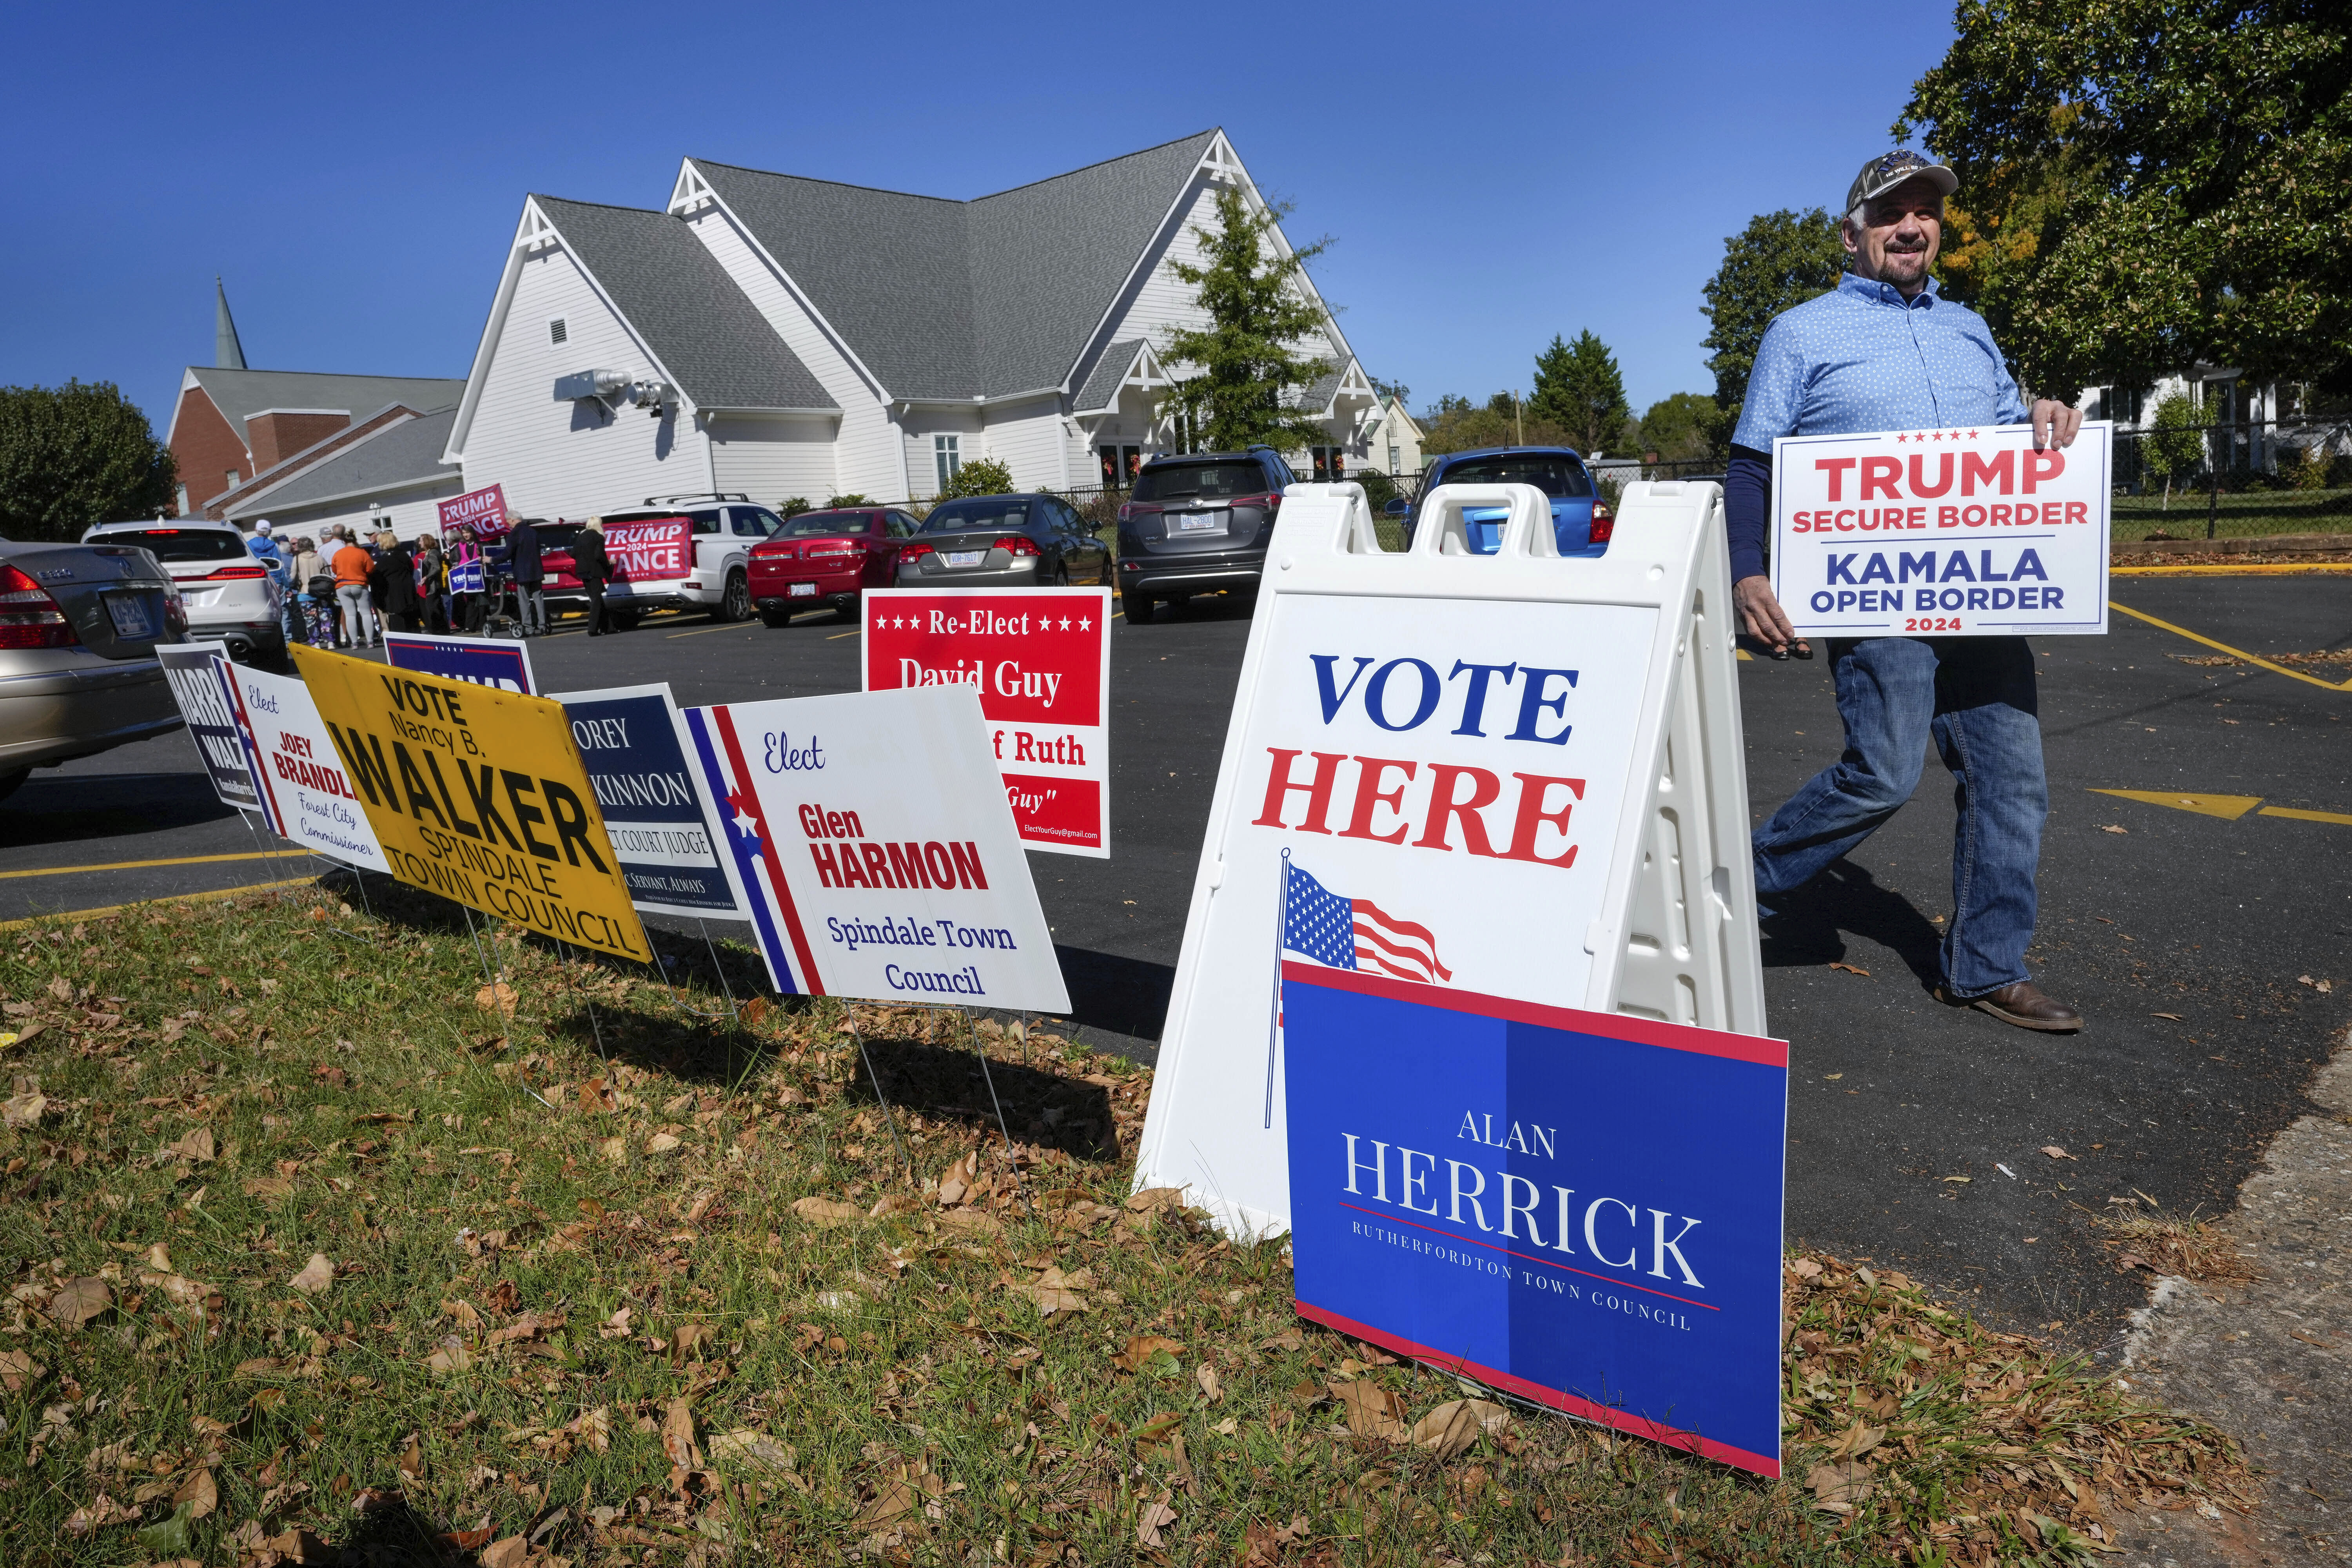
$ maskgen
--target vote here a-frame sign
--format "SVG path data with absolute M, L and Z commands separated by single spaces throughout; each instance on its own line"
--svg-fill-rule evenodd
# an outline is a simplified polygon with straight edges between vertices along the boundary
M 1287 492 L 1246 653 L 1192 896 L 1139 1166 L 1139 1184 L 1181 1187 L 1235 1233 L 1290 1236 L 1302 1314 L 1541 1403 L 1767 1473 L 1778 1473 L 1780 1226 L 1787 1052 L 1765 1029 L 1720 490 L 1709 483 L 1629 485 L 1604 557 L 1560 559 L 1543 492 L 1524 485 L 1440 487 L 1423 500 L 1410 548 L 1383 550 L 1358 486 L 1302 484 Z M 1493 553 L 1478 552 L 1464 512 L 1502 506 L 1509 519 Z

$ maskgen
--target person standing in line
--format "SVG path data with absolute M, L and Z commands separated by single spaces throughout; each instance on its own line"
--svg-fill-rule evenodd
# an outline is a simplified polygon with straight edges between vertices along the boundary
M 325 573 L 325 564 L 311 538 L 299 536 L 290 542 L 289 560 L 289 585 L 287 602 L 289 607 L 289 627 L 296 640 L 313 646 L 332 646 L 331 632 L 321 644 L 318 626 L 320 605 L 310 592 L 313 580 Z
M 375 570 L 375 557 L 346 531 L 340 546 L 334 552 L 331 563 L 341 620 L 341 632 L 347 647 L 356 649 L 372 646 L 378 637 L 369 590 L 369 579 Z
M 510 527 L 502 548 L 493 552 L 500 567 L 515 584 L 524 637 L 544 636 L 546 627 L 541 542 L 533 521 L 508 512 Z
M 603 535 L 604 524 L 601 518 L 590 518 L 575 536 L 572 549 L 574 573 L 589 600 L 587 636 L 595 637 L 604 635 L 604 591 L 611 574 L 611 561 L 605 550 Z
M 302 640 L 299 631 L 299 615 L 288 552 L 277 541 L 273 524 L 266 519 L 257 521 L 248 545 L 249 552 L 268 570 L 269 580 L 278 590 L 281 633 L 289 646 Z
M 413 574 L 425 630 L 436 634 L 446 633 L 448 626 L 444 601 L 446 570 L 438 538 L 428 532 L 418 542 L 413 560 Z
M 376 537 L 380 551 L 377 573 L 373 584 L 376 601 L 389 628 L 409 633 L 422 630 L 415 576 L 415 563 L 409 548 L 389 529 Z
M 2082 1014 L 2041 991 L 2025 971 L 2038 910 L 2036 879 L 2047 798 L 2033 653 L 2022 637 L 1830 638 L 1828 647 L 1846 743 L 1841 759 L 1803 785 L 1752 836 L 1759 913 L 1767 914 L 1886 822 L 1915 793 L 1930 740 L 1958 783 L 1952 912 L 1941 947 L 1939 998 L 2031 1030 L 2079 1031 Z M 1779 654 L 1797 639 L 1765 572 L 1772 442 L 1780 437 L 2031 424 L 2035 447 L 2071 446 L 2081 426 L 2081 412 L 2057 399 L 2038 399 L 2029 411 L 1982 318 L 1940 296 L 1931 271 L 1940 243 L 1945 198 L 1957 188 L 1958 175 L 1917 153 L 1901 150 L 1868 161 L 1849 188 L 1842 233 L 1850 268 L 1835 289 L 1781 313 L 1759 345 L 1726 475 L 1726 510 L 1735 600 L 1745 631 Z

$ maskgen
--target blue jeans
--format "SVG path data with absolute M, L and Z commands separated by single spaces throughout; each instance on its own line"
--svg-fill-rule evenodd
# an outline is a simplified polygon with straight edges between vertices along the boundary
M 1929 738 L 1956 780 L 1952 914 L 1939 955 L 1946 984 L 1961 997 L 1979 995 L 2028 977 L 2023 958 L 2036 922 L 2038 848 L 2048 808 L 2032 652 L 2022 637 L 1918 639 L 1892 637 L 1828 642 L 1847 745 L 1839 761 L 1810 780 L 1753 835 L 1757 887 L 1762 912 L 1858 846 L 1911 797 L 1920 780 Z

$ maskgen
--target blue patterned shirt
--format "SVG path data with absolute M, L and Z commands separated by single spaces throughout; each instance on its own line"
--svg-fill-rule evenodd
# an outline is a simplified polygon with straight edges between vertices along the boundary
M 1733 445 L 1769 454 L 1778 437 L 2026 423 L 2030 414 L 1982 317 L 1940 296 L 1935 280 L 1908 300 L 1893 285 L 1846 274 L 1835 289 L 1781 313 L 1766 331 L 1750 378 Z M 1727 517 L 1734 580 L 1763 572 L 1763 544 L 1769 527 L 1769 508 L 1754 485 L 1727 485 Z

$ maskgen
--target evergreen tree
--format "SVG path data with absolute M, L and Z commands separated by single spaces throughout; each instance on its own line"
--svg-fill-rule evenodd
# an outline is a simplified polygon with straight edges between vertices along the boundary
M 1570 345 L 1557 334 L 1549 348 L 1537 357 L 1533 394 L 1527 403 L 1530 416 L 1563 427 L 1569 434 L 1569 443 L 1590 457 L 1621 445 L 1626 422 L 1632 417 L 1619 368 L 1606 344 L 1588 329 Z
M 1206 329 L 1169 329 L 1164 357 L 1198 368 L 1170 395 L 1172 406 L 1190 420 L 1197 443 L 1212 450 L 1238 450 L 1259 443 L 1289 451 L 1328 441 L 1329 433 L 1287 401 L 1292 390 L 1310 385 L 1331 369 L 1328 361 L 1297 352 L 1292 344 L 1320 336 L 1326 318 L 1300 286 L 1304 264 L 1328 246 L 1326 240 L 1283 257 L 1272 236 L 1287 205 L 1253 212 L 1240 189 L 1227 184 L 1216 192 L 1216 230 L 1191 229 L 1202 246 L 1202 266 L 1170 258 L 1169 272 L 1193 290 L 1212 322 Z
M 163 515 L 173 506 L 177 474 L 172 455 L 154 437 L 146 416 L 111 384 L 69 381 L 61 387 L 0 387 L 0 536 L 25 541 L 74 541 L 91 524 Z

